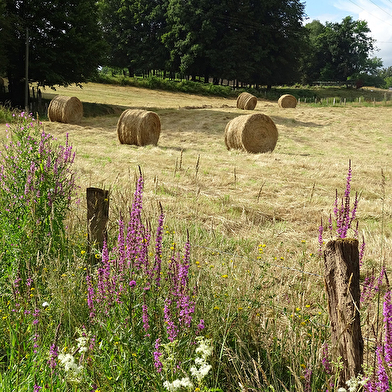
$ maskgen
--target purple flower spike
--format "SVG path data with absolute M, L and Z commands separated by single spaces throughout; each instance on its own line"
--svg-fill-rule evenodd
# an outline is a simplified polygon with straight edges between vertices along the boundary
M 158 373 L 161 373 L 163 368 L 163 365 L 161 361 L 160 360 L 160 356 L 163 354 L 159 351 L 160 345 L 160 338 L 158 338 L 155 343 L 154 360 L 154 365 Z
M 133 288 L 136 286 L 136 281 L 135 280 L 131 280 L 129 284 L 130 287 Z

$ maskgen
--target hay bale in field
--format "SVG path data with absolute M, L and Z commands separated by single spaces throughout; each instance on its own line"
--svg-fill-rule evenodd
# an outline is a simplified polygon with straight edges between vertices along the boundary
M 237 101 L 237 108 L 245 110 L 252 110 L 256 107 L 257 103 L 257 97 L 256 97 L 249 93 L 245 92 L 243 92 L 238 96 Z
M 237 117 L 228 122 L 225 128 L 225 143 L 228 150 L 233 149 L 238 149 L 253 153 L 261 153 L 273 151 L 276 145 L 278 138 L 278 132 L 276 126 L 270 117 L 260 113 L 256 113 Z
M 157 145 L 159 139 L 161 128 L 161 124 L 159 116 L 155 113 L 150 111 L 134 109 L 126 109 L 121 115 L 117 124 L 117 132 L 118 138 L 121 144 L 127 144 L 141 146 L 149 145 L 150 144 Z
M 52 99 L 49 105 L 48 110 L 48 116 L 50 121 L 55 122 L 59 122 L 73 124 L 79 124 L 83 116 L 83 105 L 81 101 L 76 97 L 61 96 L 59 95 Z
M 294 96 L 289 94 L 284 94 L 286 95 L 283 95 L 279 98 L 278 103 L 279 107 L 284 108 L 295 108 L 297 104 L 297 100 Z

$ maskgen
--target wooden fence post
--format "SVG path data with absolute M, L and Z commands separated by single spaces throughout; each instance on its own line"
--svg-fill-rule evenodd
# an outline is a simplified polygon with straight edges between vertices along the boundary
M 328 298 L 328 307 L 330 322 L 333 360 L 337 361 L 340 356 L 343 367 L 339 375 L 339 386 L 346 387 L 346 381 L 358 375 L 362 370 L 364 345 L 361 331 L 359 307 L 360 306 L 359 263 L 359 259 L 358 240 L 348 238 L 329 241 L 324 252 L 325 276 L 325 286 Z
M 97 188 L 87 188 L 87 221 L 88 243 L 88 253 L 91 254 L 92 247 L 95 247 L 102 251 L 104 239 L 106 238 L 106 226 L 109 214 L 109 191 Z

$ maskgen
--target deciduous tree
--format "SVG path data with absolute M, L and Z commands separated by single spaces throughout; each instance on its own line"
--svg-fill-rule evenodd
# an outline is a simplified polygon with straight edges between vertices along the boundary
M 105 39 L 108 43 L 110 48 L 109 55 L 106 62 L 106 65 L 122 68 L 127 67 L 132 77 L 135 72 L 148 71 L 154 69 L 164 69 L 166 65 L 169 55 L 167 50 L 162 42 L 162 36 L 166 30 L 166 6 L 167 0 L 102 0 L 99 2 L 100 8 L 101 20 Z
M 341 23 L 333 23 L 327 22 L 324 27 L 320 22 L 316 21 L 306 25 L 309 33 L 307 63 L 304 67 L 304 72 L 308 79 L 319 80 L 329 80 L 342 82 L 346 83 L 348 79 L 364 73 L 374 74 L 381 65 L 381 60 L 376 58 L 370 58 L 370 56 L 375 50 L 375 40 L 369 35 L 370 31 L 366 21 L 359 20 L 355 21 L 351 16 L 347 16 Z
M 24 93 L 26 50 L 26 38 L 28 33 L 29 59 L 29 80 L 43 86 L 66 85 L 83 82 L 96 72 L 101 60 L 105 46 L 101 36 L 101 31 L 98 21 L 98 14 L 95 0 L 72 0 L 68 1 L 56 0 L 50 1 L 28 0 L 5 0 L 4 19 L 8 22 L 0 25 L 3 43 L 3 51 L 7 61 L 7 67 L 6 72 L 9 80 L 10 96 L 13 104 L 24 106 Z

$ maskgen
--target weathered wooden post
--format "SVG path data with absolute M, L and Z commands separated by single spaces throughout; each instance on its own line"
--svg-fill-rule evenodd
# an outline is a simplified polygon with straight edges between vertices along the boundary
M 339 386 L 346 386 L 346 381 L 358 375 L 362 370 L 364 345 L 361 331 L 359 307 L 360 306 L 359 265 L 359 258 L 358 241 L 355 239 L 345 238 L 331 241 L 327 243 L 324 253 L 325 275 L 325 285 L 328 297 L 328 306 L 331 328 L 332 352 L 335 362 L 340 357 L 343 367 L 339 375 Z
M 87 222 L 88 244 L 88 253 L 91 254 L 91 250 L 95 247 L 102 251 L 104 239 L 106 238 L 106 226 L 109 214 L 109 192 L 110 191 L 91 187 L 87 189 Z

